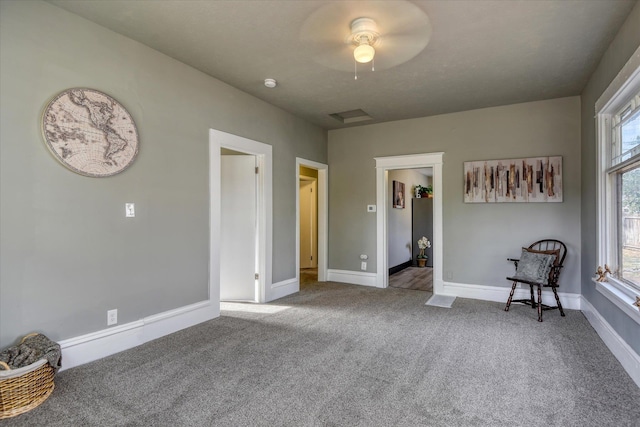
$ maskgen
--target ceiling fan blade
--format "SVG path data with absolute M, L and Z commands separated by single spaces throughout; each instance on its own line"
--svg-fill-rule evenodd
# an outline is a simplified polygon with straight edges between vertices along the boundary
M 425 13 L 414 4 L 403 0 L 389 2 L 369 1 L 348 1 L 332 2 L 321 7 L 309 16 L 302 26 L 300 32 L 300 39 L 305 51 L 313 60 L 326 67 L 344 71 L 352 71 L 354 66 L 353 53 L 354 48 L 349 38 L 351 34 L 351 22 L 355 19 L 365 17 L 373 19 L 380 33 L 381 40 L 374 45 L 380 56 L 376 54 L 376 68 L 383 69 L 398 65 L 409 60 L 422 51 L 428 42 L 431 32 L 431 25 Z
M 406 36 L 404 37 L 396 37 L 381 41 L 380 45 L 376 47 L 376 68 L 381 70 L 390 68 L 406 62 L 412 59 L 420 53 L 425 48 L 427 43 L 413 37 Z
M 316 43 L 308 47 L 308 54 L 312 57 L 314 61 L 329 68 L 344 71 L 349 71 L 353 70 L 353 46 L 345 43 L 339 44 L 328 42 L 324 42 L 320 43 Z
M 392 34 L 401 33 L 410 34 L 423 32 L 427 27 L 430 34 L 431 26 L 428 16 L 416 6 L 412 4 L 415 9 L 412 13 L 396 13 L 389 11 L 387 15 L 380 17 L 379 29 L 382 34 Z

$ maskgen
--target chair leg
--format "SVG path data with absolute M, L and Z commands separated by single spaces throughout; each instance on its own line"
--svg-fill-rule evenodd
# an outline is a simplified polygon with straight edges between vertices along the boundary
M 565 317 L 565 314 L 558 295 L 556 287 L 552 287 L 553 293 L 554 293 L 558 308 L 560 312 L 562 317 Z
M 512 287 L 508 300 L 505 307 L 504 311 L 509 311 L 510 303 L 511 305 L 512 300 L 517 284 L 518 283 L 514 281 Z
M 532 309 L 536 308 L 536 305 L 534 297 L 533 285 L 530 285 L 530 297 L 531 305 Z
M 542 303 L 541 298 L 542 292 L 541 287 L 539 284 L 537 289 L 538 295 L 538 302 L 537 306 L 538 310 L 538 321 L 541 322 L 543 321 L 542 316 Z

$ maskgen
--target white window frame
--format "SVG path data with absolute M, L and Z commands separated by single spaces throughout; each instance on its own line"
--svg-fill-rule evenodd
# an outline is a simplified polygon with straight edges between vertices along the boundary
M 611 155 L 610 142 L 611 144 L 613 119 L 640 91 L 640 46 L 631 58 L 595 104 L 596 122 L 596 140 L 597 154 L 596 158 L 597 190 L 597 265 L 611 264 L 612 260 L 617 260 L 618 255 L 617 240 L 617 215 L 615 187 L 613 173 L 610 173 Z M 593 279 L 596 284 L 595 288 L 640 325 L 640 310 L 632 304 L 636 301 L 636 296 L 640 295 L 640 290 L 632 285 L 614 277 L 609 277 L 607 282 L 598 282 Z

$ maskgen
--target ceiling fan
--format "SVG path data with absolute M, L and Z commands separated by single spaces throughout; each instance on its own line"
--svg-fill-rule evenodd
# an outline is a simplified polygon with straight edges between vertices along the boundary
M 411 60 L 427 46 L 431 33 L 431 25 L 426 13 L 410 1 L 349 1 L 331 2 L 312 13 L 303 23 L 300 34 L 300 39 L 314 61 L 329 68 L 344 71 L 353 71 L 358 63 L 372 63 L 376 69 L 387 69 Z

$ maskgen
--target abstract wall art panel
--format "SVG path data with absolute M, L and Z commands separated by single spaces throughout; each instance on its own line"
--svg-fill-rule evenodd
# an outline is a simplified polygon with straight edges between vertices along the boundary
M 563 202 L 562 185 L 562 156 L 517 159 L 477 161 L 464 162 L 464 203 L 470 203 L 540 202 Z

